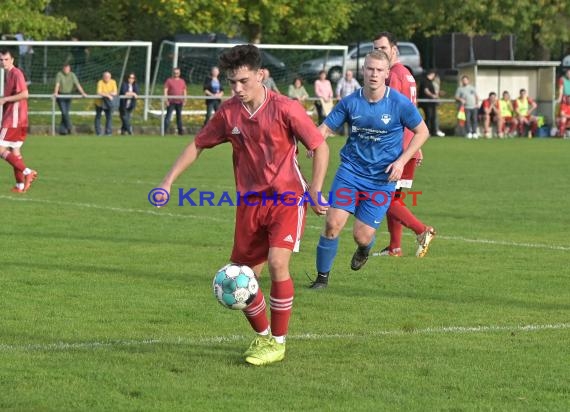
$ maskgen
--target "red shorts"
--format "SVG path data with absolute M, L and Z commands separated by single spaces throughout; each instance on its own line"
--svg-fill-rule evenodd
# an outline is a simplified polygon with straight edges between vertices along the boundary
M 0 128 L 0 145 L 4 146 L 8 146 L 12 147 L 14 145 L 8 144 L 2 144 L 2 142 L 22 142 L 22 144 L 25 140 L 27 135 L 27 127 L 18 127 L 14 128 Z
M 396 189 L 405 188 L 411 188 L 412 186 L 414 176 L 417 163 L 417 158 L 413 158 L 408 161 L 404 167 L 401 177 L 398 181 L 396 185 Z
M 570 117 L 570 104 L 564 104 L 564 103 L 560 105 L 560 114 L 561 116 Z
M 248 197 L 247 204 L 244 199 L 240 199 L 240 204 L 236 210 L 236 222 L 233 248 L 230 260 L 235 263 L 253 266 L 266 262 L 270 246 L 288 249 L 295 252 L 299 250 L 300 241 L 304 231 L 307 202 L 299 204 L 302 197 L 289 196 L 284 198 L 280 195 L 275 202 L 269 195 L 265 200 L 259 196 Z

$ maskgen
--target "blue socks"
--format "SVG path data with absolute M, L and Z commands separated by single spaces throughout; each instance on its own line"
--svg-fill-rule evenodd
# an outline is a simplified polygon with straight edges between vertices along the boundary
M 330 272 L 333 263 L 338 249 L 339 238 L 329 239 L 321 235 L 317 246 L 316 263 L 318 273 L 326 273 Z

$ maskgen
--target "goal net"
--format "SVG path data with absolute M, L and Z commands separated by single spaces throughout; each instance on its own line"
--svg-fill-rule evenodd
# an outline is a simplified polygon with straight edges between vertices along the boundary
M 82 41 L 20 41 L 14 40 L 15 36 L 3 35 L 0 44 L 0 48 L 10 50 L 16 66 L 23 70 L 29 85 L 29 91 L 31 95 L 48 95 L 53 93 L 56 75 L 65 63 L 69 63 L 86 93 L 90 95 L 96 94 L 96 84 L 101 79 L 103 71 L 109 71 L 119 87 L 122 81 L 128 73 L 132 72 L 136 74 L 141 94 L 145 94 L 149 89 L 151 77 L 151 62 L 152 42 L 104 42 Z M 30 113 L 34 110 L 32 100 L 30 106 Z

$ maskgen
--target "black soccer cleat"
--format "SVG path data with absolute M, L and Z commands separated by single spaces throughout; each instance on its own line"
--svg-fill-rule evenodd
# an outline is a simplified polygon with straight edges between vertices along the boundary
M 367 261 L 369 256 L 369 249 L 368 247 L 362 248 L 364 247 L 358 247 L 353 256 L 351 262 L 351 268 L 354 272 L 362 268 Z
M 325 272 L 327 273 L 318 273 L 317 277 L 316 278 L 309 286 L 310 289 L 323 289 L 327 287 L 328 286 L 329 272 Z

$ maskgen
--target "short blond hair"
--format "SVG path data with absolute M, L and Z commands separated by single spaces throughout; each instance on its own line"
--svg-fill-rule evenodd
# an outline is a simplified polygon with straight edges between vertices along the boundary
M 388 67 L 390 67 L 390 58 L 387 53 L 381 50 L 374 50 L 370 52 L 365 56 L 365 61 L 369 58 L 377 60 L 384 60 L 388 63 Z

